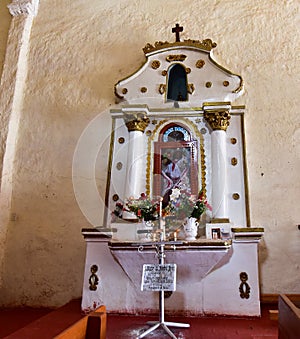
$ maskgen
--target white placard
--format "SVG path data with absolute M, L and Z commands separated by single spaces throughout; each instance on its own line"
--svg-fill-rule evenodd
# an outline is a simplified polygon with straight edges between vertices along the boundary
M 177 264 L 143 264 L 143 271 L 141 289 L 143 291 L 176 291 L 176 274 Z

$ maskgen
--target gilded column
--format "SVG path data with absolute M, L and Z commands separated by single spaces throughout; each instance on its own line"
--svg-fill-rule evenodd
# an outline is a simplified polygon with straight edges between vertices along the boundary
M 212 215 L 213 219 L 217 219 L 224 220 L 228 219 L 227 194 L 227 182 L 226 147 L 226 130 L 229 125 L 230 115 L 228 110 L 220 109 L 204 110 L 204 117 L 212 129 L 211 138 L 211 150 L 212 180 Z
M 145 159 L 146 161 L 145 152 L 146 148 L 145 145 L 144 132 L 150 121 L 145 112 L 124 112 L 124 120 L 129 132 L 129 140 L 127 162 L 127 166 L 125 188 L 125 196 L 128 197 L 132 196 L 138 198 L 144 190 L 144 186 L 145 184 L 143 179 L 145 172 Z

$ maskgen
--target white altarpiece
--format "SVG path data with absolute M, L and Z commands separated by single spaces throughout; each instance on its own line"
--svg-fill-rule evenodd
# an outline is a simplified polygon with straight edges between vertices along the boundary
M 163 195 L 166 189 L 178 183 L 177 179 L 166 183 L 163 173 L 163 160 L 165 156 L 174 157 L 176 152 L 182 154 L 178 157 L 184 160 L 185 169 L 181 169 L 180 184 L 195 195 L 201 188 L 213 209 L 203 217 L 201 226 L 206 228 L 206 234 L 191 242 L 183 240 L 179 246 L 166 246 L 166 263 L 176 263 L 178 268 L 177 289 L 166 301 L 166 311 L 172 314 L 212 314 L 260 316 L 258 262 L 258 244 L 264 229 L 250 227 L 248 207 L 244 133 L 244 106 L 236 106 L 232 103 L 243 93 L 243 79 L 213 61 L 212 50 L 217 46 L 209 39 L 201 41 L 190 40 L 171 42 L 156 42 L 154 46 L 147 44 L 144 50 L 146 62 L 137 72 L 116 84 L 115 93 L 119 101 L 119 106 L 111 111 L 112 124 L 111 145 L 106 199 L 107 211 L 103 227 L 82 230 L 87 246 L 82 305 L 83 310 L 91 310 L 104 302 L 109 312 L 136 313 L 155 313 L 158 307 L 156 293 L 140 291 L 143 263 L 156 263 L 155 249 L 143 247 L 138 234 L 139 223 L 121 219 L 111 219 L 111 213 L 118 202 L 122 203 L 130 196 L 138 198 L 142 192 L 152 197 Z

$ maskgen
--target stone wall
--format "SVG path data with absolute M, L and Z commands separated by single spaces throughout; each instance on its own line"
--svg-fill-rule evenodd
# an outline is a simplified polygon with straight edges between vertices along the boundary
M 143 47 L 149 42 L 175 40 L 170 30 L 176 22 L 184 26 L 183 39 L 199 39 L 210 38 L 218 44 L 214 51 L 215 59 L 223 66 L 241 75 L 245 81 L 245 94 L 234 104 L 246 104 L 247 109 L 245 118 L 251 219 L 252 225 L 265 227 L 264 240 L 260 247 L 261 279 L 262 293 L 299 293 L 300 257 L 299 245 L 300 233 L 296 226 L 299 222 L 300 183 L 299 179 L 300 153 L 299 82 L 298 39 L 299 13 L 297 0 L 224 0 L 171 2 L 132 0 L 117 1 L 79 0 L 68 1 L 54 0 L 41 0 L 31 31 L 27 76 L 22 103 L 13 164 L 12 196 L 8 220 L 0 226 L 5 235 L 5 254 L 1 267 L 0 305 L 59 306 L 81 295 L 85 253 L 85 244 L 81 235 L 81 228 L 90 226 L 75 200 L 72 182 L 72 159 L 77 144 L 83 132 L 96 116 L 99 120 L 99 130 L 93 132 L 98 139 L 100 152 L 96 162 L 97 166 L 96 183 L 99 194 L 99 207 L 94 221 L 101 224 L 103 214 L 110 125 L 109 108 L 114 105 L 114 83 L 135 71 L 144 61 Z M 1 3 L 0 68 L 2 63 L 7 17 Z M 1 91 L 8 90 L 2 85 Z

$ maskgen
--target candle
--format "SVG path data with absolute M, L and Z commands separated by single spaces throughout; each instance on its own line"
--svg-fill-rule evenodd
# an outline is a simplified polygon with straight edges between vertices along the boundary
M 161 219 L 162 215 L 162 202 L 163 198 L 161 196 L 160 200 L 159 209 L 159 216 Z

